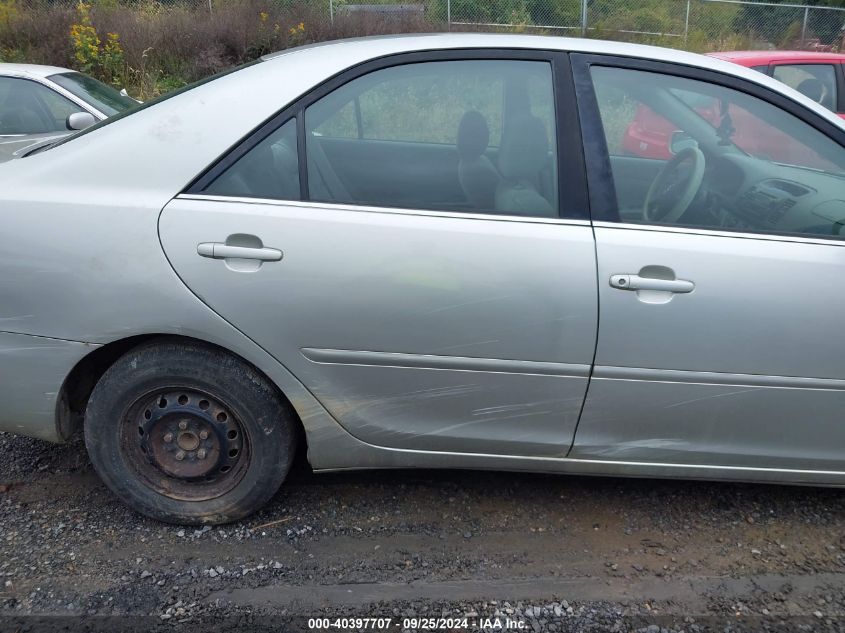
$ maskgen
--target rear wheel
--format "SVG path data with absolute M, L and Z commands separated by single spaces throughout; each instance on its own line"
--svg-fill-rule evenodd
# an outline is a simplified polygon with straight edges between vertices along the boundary
M 101 378 L 89 399 L 85 422 L 85 442 L 94 467 L 109 488 L 138 512 L 166 522 L 191 524 L 231 522 L 251 514 L 269 500 L 283 482 L 294 458 L 297 433 L 291 408 L 270 383 L 246 362 L 208 345 L 167 339 L 137 347 L 119 359 Z

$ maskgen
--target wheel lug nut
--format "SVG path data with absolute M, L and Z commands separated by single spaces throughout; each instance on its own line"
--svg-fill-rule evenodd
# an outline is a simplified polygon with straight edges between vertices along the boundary
M 169 443 L 173 441 L 173 434 L 171 433 L 166 433 L 163 438 L 164 442 Z
M 175 458 L 179 461 L 182 461 L 185 457 L 185 452 L 184 452 L 180 450 L 175 454 Z
M 197 456 L 199 460 L 205 459 L 206 455 L 206 453 L 205 449 L 201 449 L 197 452 Z
M 186 430 L 188 426 L 188 425 L 187 421 L 183 421 L 185 420 L 179 422 L 179 426 L 180 430 Z
M 203 440 L 204 440 L 208 439 L 209 435 L 209 434 L 207 430 L 204 430 L 200 432 L 199 437 Z

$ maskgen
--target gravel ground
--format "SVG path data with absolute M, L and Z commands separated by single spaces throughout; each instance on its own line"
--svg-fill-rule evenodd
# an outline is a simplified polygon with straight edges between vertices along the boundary
M 845 491 L 741 484 L 636 480 L 453 471 L 389 471 L 316 475 L 300 463 L 276 498 L 259 514 L 235 525 L 200 529 L 163 525 L 135 514 L 110 495 L 93 472 L 80 439 L 62 446 L 0 433 L 0 631 L 107 630 L 203 630 L 308 630 L 307 617 L 358 618 L 381 616 L 392 619 L 390 630 L 400 631 L 405 618 L 467 618 L 467 630 L 501 630 L 506 624 L 529 631 L 845 631 Z

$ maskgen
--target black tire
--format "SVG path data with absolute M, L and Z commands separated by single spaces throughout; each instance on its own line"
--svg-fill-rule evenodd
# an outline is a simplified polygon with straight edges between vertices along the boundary
M 180 524 L 219 524 L 238 520 L 258 510 L 277 492 L 288 472 L 295 455 L 297 431 L 293 410 L 271 383 L 249 364 L 215 347 L 198 342 L 170 339 L 159 339 L 130 350 L 110 367 L 96 385 L 87 405 L 85 420 L 85 443 L 94 468 L 107 486 L 122 500 L 138 512 L 162 521 Z

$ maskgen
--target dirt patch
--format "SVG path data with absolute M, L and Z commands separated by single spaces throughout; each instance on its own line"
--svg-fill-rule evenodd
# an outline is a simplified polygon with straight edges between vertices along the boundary
M 79 441 L 62 447 L 0 433 L 0 622 L 32 614 L 85 617 L 149 616 L 151 622 L 243 627 L 245 614 L 256 631 L 286 616 L 324 614 L 364 616 L 376 613 L 492 613 L 506 609 L 544 630 L 645 630 L 652 624 L 671 630 L 755 630 L 836 629 L 845 619 L 845 493 L 838 490 L 741 484 L 631 480 L 501 473 L 410 471 L 314 475 L 301 465 L 264 511 L 246 521 L 224 527 L 196 529 L 164 525 L 138 516 L 111 496 L 92 471 Z

